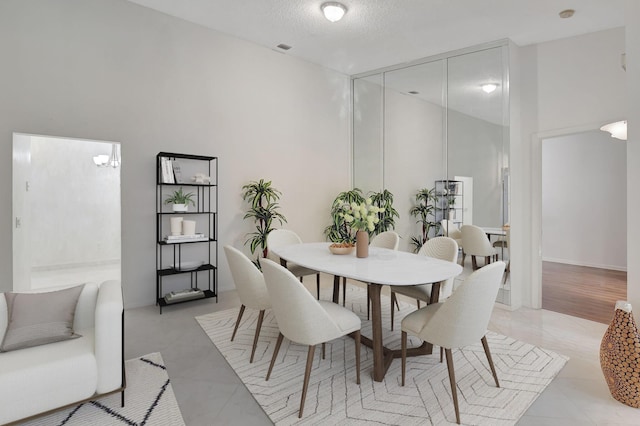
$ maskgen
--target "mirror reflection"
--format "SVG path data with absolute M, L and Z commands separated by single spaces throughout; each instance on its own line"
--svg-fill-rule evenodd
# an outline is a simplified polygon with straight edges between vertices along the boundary
M 14 213 L 13 246 L 14 292 L 113 279 L 120 280 L 121 258 L 120 187 L 120 146 L 116 143 L 23 134 L 14 134 L 13 189 L 13 209 Z
M 446 233 L 439 224 L 447 220 L 459 227 L 466 224 L 482 227 L 499 252 L 499 257 L 508 262 L 505 225 L 509 223 L 509 181 L 508 52 L 506 44 L 471 52 L 425 60 L 421 63 L 354 78 L 353 83 L 354 109 L 354 175 L 353 185 L 366 192 L 386 189 L 394 193 L 394 205 L 401 214 L 395 229 L 402 237 L 400 249 L 410 251 L 415 250 L 410 240 L 420 233 L 419 224 L 408 212 L 415 203 L 415 196 L 422 189 L 433 189 L 436 195 L 435 210 L 431 220 L 438 225 L 430 230 L 430 237 Z M 511 284 L 507 281 L 500 290 L 499 301 L 508 304 Z M 467 256 L 464 273 L 470 273 L 471 263 Z

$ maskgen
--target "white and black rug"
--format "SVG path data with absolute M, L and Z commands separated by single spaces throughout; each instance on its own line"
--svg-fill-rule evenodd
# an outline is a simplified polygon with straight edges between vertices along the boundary
M 362 346 L 361 385 L 355 384 L 355 365 L 354 344 L 351 338 L 338 339 L 327 344 L 326 360 L 317 355 L 314 362 L 302 421 L 297 418 L 307 353 L 307 347 L 284 340 L 270 380 L 265 379 L 278 332 L 277 323 L 269 310 L 265 317 L 254 362 L 250 365 L 249 360 L 258 313 L 248 308 L 233 343 L 229 341 L 238 311 L 234 309 L 200 316 L 196 319 L 274 423 L 278 425 L 300 424 L 381 425 L 437 425 L 456 424 L 446 362 L 440 363 L 438 347 L 433 355 L 407 358 L 407 386 L 401 387 L 401 359 L 394 360 L 383 382 L 374 382 L 370 374 L 373 362 L 371 349 Z M 496 389 L 481 343 L 453 352 L 462 424 L 471 425 L 514 425 L 564 366 L 568 357 L 489 331 L 487 335 L 501 387 Z M 382 297 L 384 343 L 386 347 L 400 348 L 399 324 L 403 316 L 416 307 L 401 303 L 401 312 L 396 314 L 396 332 L 390 332 L 389 297 Z M 347 295 L 348 306 L 362 317 L 362 334 L 370 336 L 371 323 L 366 320 L 366 291 L 350 284 Z M 420 341 L 412 340 L 410 345 L 419 345 Z
M 125 393 L 125 407 L 121 407 L 121 394 L 117 393 L 92 401 L 80 404 L 75 407 L 33 420 L 23 424 L 30 426 L 84 426 L 88 425 L 97 426 L 118 425 L 141 426 L 176 426 L 185 425 L 172 389 L 169 378 L 160 353 L 153 353 L 139 358 L 126 361 L 127 387 Z

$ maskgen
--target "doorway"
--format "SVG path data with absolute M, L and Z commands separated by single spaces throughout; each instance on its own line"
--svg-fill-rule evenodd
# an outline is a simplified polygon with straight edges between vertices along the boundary
M 608 324 L 613 316 L 615 301 L 626 298 L 626 145 L 597 130 L 593 130 L 542 139 L 542 217 L 542 308 Z

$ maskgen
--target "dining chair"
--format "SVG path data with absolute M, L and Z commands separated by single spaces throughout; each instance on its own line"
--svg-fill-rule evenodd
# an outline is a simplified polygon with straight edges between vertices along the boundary
M 401 325 L 402 378 L 401 385 L 405 386 L 407 347 L 407 339 L 408 333 L 424 341 L 445 348 L 448 372 L 457 423 L 460 424 L 460 418 L 452 350 L 464 347 L 481 340 L 496 386 L 500 387 L 498 379 L 486 337 L 487 328 L 500 285 L 501 277 L 505 269 L 505 262 L 497 261 L 472 273 L 466 279 L 444 303 L 432 304 L 411 313 L 403 319 Z
M 300 244 L 304 241 L 293 231 L 284 229 L 274 229 L 267 235 L 267 258 L 268 258 L 278 263 L 282 263 L 279 257 L 271 252 L 272 247 L 273 248 L 283 247 L 295 244 Z M 320 272 L 292 263 L 286 263 L 286 268 L 290 270 L 302 282 L 304 276 L 312 275 L 316 275 L 317 298 L 320 299 Z
M 229 245 L 223 247 L 237 291 L 238 296 L 241 302 L 241 306 L 239 312 L 231 338 L 233 342 L 240 322 L 246 307 L 259 310 L 259 314 L 249 363 L 253 362 L 259 336 L 264 317 L 265 310 L 271 307 L 271 303 L 261 271 L 255 266 L 251 260 L 240 251 Z
M 441 226 L 443 231 L 443 236 L 445 236 L 454 239 L 458 245 L 461 250 L 462 246 L 462 235 L 460 229 L 456 223 L 451 220 L 447 219 L 443 219 L 441 222 Z
M 509 253 L 509 259 L 507 263 L 504 276 L 503 285 L 505 285 L 509 274 L 510 272 L 510 261 L 511 257 L 510 244 L 510 227 L 506 227 L 505 243 L 505 247 L 509 250 L 508 255 Z
M 360 338 L 361 320 L 355 313 L 335 303 L 315 299 L 289 270 L 274 262 L 267 259 L 262 262 L 263 271 L 267 288 L 272 301 L 272 309 L 279 328 L 279 333 L 267 375 L 266 380 L 270 378 L 282 341 L 284 337 L 293 342 L 304 345 L 309 345 L 298 418 L 302 417 L 316 345 L 322 343 L 322 358 L 325 358 L 325 343 L 332 340 L 348 335 L 353 335 L 355 343 L 356 371 L 356 383 L 360 385 Z
M 425 242 L 417 254 L 452 262 L 456 264 L 458 255 L 458 246 L 456 241 L 452 238 L 442 236 L 431 238 Z M 394 305 L 397 305 L 397 299 L 396 294 L 401 294 L 411 298 L 416 299 L 418 309 L 420 309 L 420 300 L 428 304 L 431 297 L 432 283 L 428 284 L 422 284 L 411 286 L 391 286 L 391 329 L 393 332 L 394 326 Z M 453 288 L 453 278 L 452 278 L 441 283 L 439 290 L 439 301 L 442 302 L 452 294 Z
M 385 231 L 374 236 L 371 240 L 369 244 L 370 247 L 378 247 L 385 248 L 393 250 L 398 250 L 399 244 L 400 239 L 399 234 L 393 231 Z M 343 306 L 346 306 L 346 284 L 347 280 L 344 276 L 342 280 L 343 288 Z M 367 285 L 367 319 L 371 318 L 370 317 L 369 289 Z
M 465 255 L 470 255 L 472 259 L 472 266 L 473 270 L 479 269 L 478 268 L 476 257 L 481 256 L 485 258 L 485 265 L 488 265 L 493 260 L 497 260 L 498 252 L 492 245 L 488 237 L 482 228 L 474 225 L 463 225 L 461 228 L 463 251 L 463 267 L 464 263 Z

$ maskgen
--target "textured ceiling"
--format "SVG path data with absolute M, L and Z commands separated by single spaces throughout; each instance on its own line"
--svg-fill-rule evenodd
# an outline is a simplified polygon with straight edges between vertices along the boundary
M 624 0 L 340 0 L 350 9 L 340 22 L 331 23 L 322 16 L 320 6 L 325 0 L 129 0 L 135 3 L 274 49 L 282 42 L 293 47 L 285 53 L 347 74 L 352 75 L 486 42 L 507 38 L 521 46 L 624 26 Z M 558 13 L 567 7 L 577 10 L 572 19 L 560 19 Z

